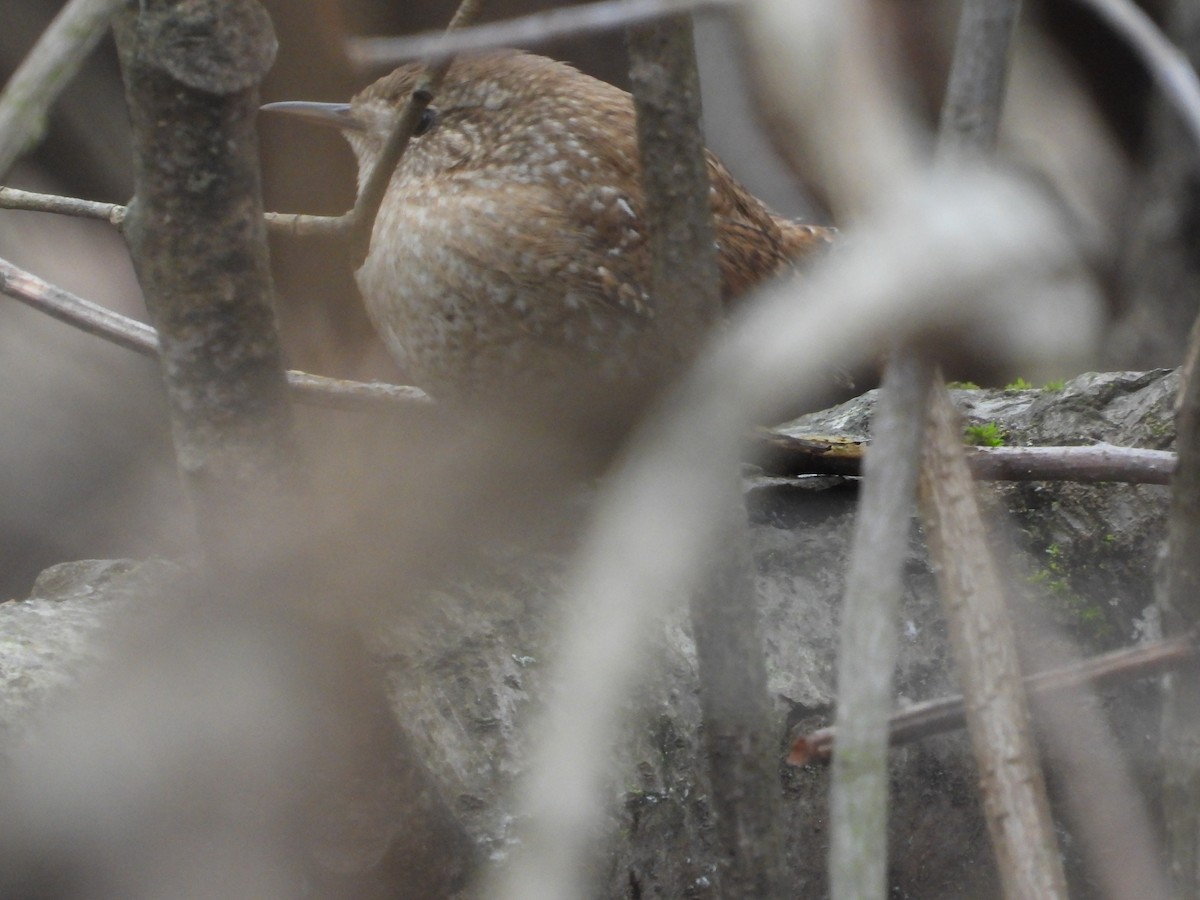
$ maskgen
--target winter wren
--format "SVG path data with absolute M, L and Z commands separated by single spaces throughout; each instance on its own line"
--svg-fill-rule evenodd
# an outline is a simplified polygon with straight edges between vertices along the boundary
M 436 398 L 461 401 L 518 399 L 567 385 L 643 397 L 680 361 L 680 347 L 693 346 L 692 335 L 679 334 L 682 326 L 655 315 L 639 176 L 634 109 L 628 93 L 549 58 L 506 51 L 455 60 L 390 182 L 357 280 L 375 327 L 408 376 Z M 832 230 L 790 222 L 772 213 L 709 154 L 708 164 L 723 296 L 727 302 L 826 243 Z M 340 127 L 358 157 L 360 187 L 419 74 L 420 66 L 403 66 L 363 90 L 349 104 L 285 103 L 268 107 Z

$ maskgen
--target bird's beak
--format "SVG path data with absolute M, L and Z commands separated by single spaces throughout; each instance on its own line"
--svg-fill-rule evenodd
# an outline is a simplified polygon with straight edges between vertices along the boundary
M 344 131 L 365 131 L 365 125 L 354 117 L 349 104 L 302 101 L 271 102 L 260 107 L 261 111 L 277 112 L 295 116 L 320 125 L 331 126 Z

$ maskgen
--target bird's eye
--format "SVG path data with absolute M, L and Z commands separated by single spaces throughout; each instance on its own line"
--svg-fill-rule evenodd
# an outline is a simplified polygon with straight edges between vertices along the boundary
M 436 124 L 440 115 L 437 110 L 433 108 L 426 108 L 421 115 L 413 133 L 417 137 L 422 136 L 429 132 Z

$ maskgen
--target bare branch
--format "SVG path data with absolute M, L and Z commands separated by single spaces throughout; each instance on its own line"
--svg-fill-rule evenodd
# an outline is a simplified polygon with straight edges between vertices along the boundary
M 1092 446 L 1046 447 L 965 447 L 966 459 L 976 479 L 999 481 L 1070 481 L 1076 483 L 1120 482 L 1164 485 L 1171 483 L 1177 460 L 1175 452 L 1097 444 Z
M 351 225 L 351 256 L 359 261 L 366 255 L 375 220 L 392 177 L 418 125 L 422 114 L 429 105 L 450 67 L 453 56 L 443 55 L 427 65 L 417 81 L 376 161 L 375 165 L 363 183 L 353 210 L 348 214 Z M 460 4 L 447 28 L 448 32 L 470 25 L 481 13 L 488 0 L 460 0 Z
M 13 74 L 0 95 L 0 179 L 3 179 L 15 160 L 40 140 L 51 106 L 100 39 L 120 4 L 120 0 L 70 0 L 59 12 L 26 58 Z
M 0 258 L 0 292 L 75 328 L 145 356 L 157 358 L 159 348 L 157 334 L 152 327 L 74 295 L 31 274 Z
M 910 539 L 924 422 L 920 414 L 933 379 L 929 366 L 912 354 L 896 353 L 887 367 L 872 427 L 877 452 L 868 455 L 845 592 L 838 663 L 838 717 L 845 745 L 852 750 L 836 759 L 830 813 L 835 826 L 830 854 L 831 880 L 834 896 L 879 897 L 886 896 L 888 779 L 886 760 L 886 722 L 892 703 L 892 682 L 897 652 L 896 615 L 903 582 L 903 567 Z
M 784 895 L 784 848 L 782 799 L 776 773 L 778 739 L 773 730 L 764 651 L 759 629 L 754 574 L 747 541 L 747 523 L 734 469 L 726 477 L 726 509 L 713 526 L 725 533 L 720 552 L 713 555 L 689 598 L 690 619 L 696 648 L 702 716 L 702 738 L 709 777 L 718 848 L 717 891 L 722 897 L 770 900 Z M 659 319 L 671 322 L 677 334 L 692 336 L 692 348 L 680 343 L 682 358 L 691 358 L 723 316 L 710 194 L 711 189 L 701 122 L 701 99 L 691 20 L 683 15 L 630 29 L 628 36 L 631 90 L 637 115 L 638 149 L 652 268 L 651 291 Z
M 1102 443 L 1088 446 L 1032 447 L 964 447 L 967 462 L 975 479 L 991 481 L 1070 481 L 1076 483 L 1102 483 L 1111 482 L 1157 484 L 1169 484 L 1176 464 L 1176 454 L 1170 451 L 1116 446 Z M 887 447 L 876 437 L 869 446 L 865 442 L 793 435 L 761 429 L 757 433 L 756 462 L 766 474 L 779 476 L 826 475 L 856 476 L 862 473 L 864 456 L 887 454 Z M 884 415 L 881 407 L 874 415 Z
M 352 411 L 361 411 L 377 413 L 402 411 L 431 406 L 434 402 L 424 391 L 417 387 L 376 382 L 366 383 L 314 375 L 289 369 L 287 374 L 289 386 L 296 401 L 314 406 Z
M 965 151 L 977 154 L 989 154 L 994 149 L 1001 119 L 1005 92 L 1007 86 L 1012 39 L 1021 7 L 1020 0 L 967 0 L 963 6 L 948 85 L 941 116 L 938 151 L 943 158 L 948 152 Z
M 0 186 L 0 209 L 43 212 L 108 222 L 119 229 L 123 228 L 128 208 L 115 204 L 41 193 Z M 344 237 L 349 228 L 348 218 L 297 214 L 265 213 L 265 219 L 268 230 L 274 233 L 295 237 Z
M 73 327 L 145 356 L 158 358 L 159 348 L 157 332 L 150 326 L 79 297 L 0 259 L 0 292 Z M 295 371 L 288 371 L 288 383 L 296 400 L 312 405 L 350 410 L 393 411 L 431 404 L 430 398 L 419 388 L 377 383 L 363 383 L 323 377 Z
M 1043 695 L 1085 685 L 1097 687 L 1160 674 L 1194 664 L 1199 653 L 1194 635 L 1184 635 L 1132 648 L 1126 648 L 1084 660 L 1077 664 L 1024 677 L 1025 688 L 1032 695 Z M 966 719 L 966 702 L 960 694 L 914 704 L 893 714 L 888 721 L 888 742 L 890 746 L 900 746 L 964 727 Z M 799 736 L 793 741 L 787 760 L 789 764 L 800 766 L 828 763 L 837 754 L 840 728 L 827 727 Z
M 1143 9 L 1130 0 L 1076 0 L 1094 11 L 1110 25 L 1117 34 L 1126 39 L 1155 79 L 1184 122 L 1194 141 L 1200 146 L 1200 79 L 1186 55 L 1167 38 Z
M 213 575 L 233 576 L 249 564 L 245 534 L 272 535 L 291 522 L 297 475 L 293 421 L 275 316 L 262 204 L 255 125 L 259 83 L 275 57 L 276 43 L 270 19 L 257 0 L 169 0 L 155 4 L 125 5 L 114 22 L 134 141 L 135 202 L 127 212 L 123 230 L 160 344 L 159 352 L 179 469 L 192 501 L 201 545 Z
M 530 47 L 565 38 L 602 33 L 686 12 L 698 12 L 730 6 L 741 0 L 603 0 L 594 3 L 558 8 L 502 21 L 461 29 L 452 34 L 431 32 L 402 37 L 376 38 L 351 38 L 348 42 L 348 52 L 353 64 L 364 68 L 385 67 L 416 59 L 436 59 L 448 53 L 464 53 L 500 47 Z
M 264 216 L 269 233 L 303 238 L 308 237 L 346 239 L 353 225 L 347 216 L 323 216 L 267 212 Z
M 0 209 L 19 210 L 52 213 L 81 218 L 104 221 L 121 228 L 127 208 L 116 204 L 85 200 L 69 197 L 32 192 L 9 187 L 0 186 Z

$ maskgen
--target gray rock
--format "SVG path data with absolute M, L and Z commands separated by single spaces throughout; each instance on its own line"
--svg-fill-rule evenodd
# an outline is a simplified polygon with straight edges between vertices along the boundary
M 0 603 L 0 696 L 0 753 L 24 736 L 33 715 L 80 681 L 88 669 L 100 663 L 106 655 L 98 634 L 116 613 L 140 597 L 144 599 L 147 585 L 157 584 L 177 567 L 161 559 L 142 562 L 127 560 L 82 560 L 58 564 L 44 571 L 35 582 L 28 600 Z
M 388 687 L 396 719 L 472 838 L 494 860 L 509 854 L 516 831 L 510 797 L 525 764 L 527 726 L 546 693 L 565 561 L 552 553 L 495 553 L 490 564 L 437 591 L 420 615 L 375 625 L 368 639 Z M 1167 488 L 1034 482 L 989 488 L 1018 623 L 1032 660 L 1052 642 L 1046 635 L 1067 636 L 1089 654 L 1155 636 L 1152 575 L 1164 534 Z M 714 895 L 708 793 L 697 733 L 699 718 L 694 651 L 682 610 L 662 621 L 649 674 L 627 705 L 629 726 L 618 742 L 605 844 L 597 849 L 597 897 L 702 897 Z M 750 478 L 747 491 L 770 686 L 776 705 L 782 758 L 790 734 L 829 723 L 834 703 L 839 614 L 856 498 L 853 479 Z M 94 664 L 100 626 L 166 573 L 162 563 L 69 563 L 46 572 L 30 600 L 0 605 L 0 673 L 7 688 L 0 703 L 0 738 L 14 741 L 37 710 Z M 898 749 L 892 755 L 891 877 L 894 897 L 999 897 L 966 738 L 952 734 Z M 955 391 L 968 422 L 1001 424 L 1009 442 L 1049 445 L 1101 441 L 1128 446 L 1171 447 L 1171 405 L 1179 379 L 1175 372 L 1084 374 L 1059 390 Z M 919 534 L 914 535 L 900 617 L 901 653 L 896 685 L 900 703 L 957 692 L 938 602 Z M 781 766 L 794 897 L 824 896 L 828 771 Z M 1150 760 L 1158 706 L 1152 683 L 1105 690 L 1100 697 L 1131 760 Z M 867 435 L 874 394 L 789 424 L 790 433 Z M 1062 833 L 1075 896 L 1097 896 L 1065 820 Z M 1134 774 L 1149 786 L 1155 773 L 1139 762 Z

